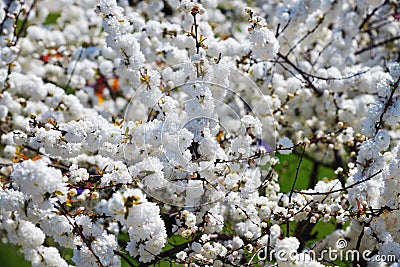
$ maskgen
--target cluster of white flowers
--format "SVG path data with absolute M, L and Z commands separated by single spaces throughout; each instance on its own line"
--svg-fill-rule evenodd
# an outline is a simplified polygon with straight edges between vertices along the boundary
M 250 20 L 253 25 L 247 30 L 251 33 L 249 39 L 251 44 L 249 48 L 257 59 L 263 60 L 267 60 L 272 58 L 276 56 L 280 48 L 279 43 L 272 31 L 268 29 L 265 21 L 262 17 L 256 16 L 252 17 L 252 12 L 249 8 L 248 11 L 251 15 Z
M 124 226 L 128 230 L 130 241 L 127 245 L 126 249 L 132 257 L 140 256 L 140 261 L 144 262 L 148 262 L 154 259 L 162 250 L 166 242 L 167 235 L 164 223 L 159 214 L 160 210 L 155 203 L 148 202 L 140 189 L 129 189 L 123 192 L 117 192 L 107 201 L 103 199 L 99 204 L 99 210 L 113 217 Z
M 14 182 L 20 192 L 24 193 L 26 200 L 30 200 L 35 204 L 41 204 L 45 199 L 47 194 L 52 194 L 64 196 L 67 190 L 66 184 L 60 170 L 47 166 L 50 162 L 49 160 L 41 159 L 36 161 L 28 160 L 21 162 L 21 164 L 16 165 L 10 177 Z
M 307 249 L 320 252 L 328 247 L 334 248 L 338 239 L 344 238 L 349 241 L 348 249 L 373 250 L 374 256 L 395 255 L 388 263 L 400 265 L 400 156 L 399 132 L 400 112 L 400 63 L 398 63 L 400 26 L 399 4 L 395 1 L 307 1 L 303 0 L 273 1 L 248 1 L 253 7 L 241 0 L 191 1 L 64 0 L 57 2 L 47 0 L 37 1 L 6 0 L 0 3 L 0 174 L 0 230 L 10 244 L 21 247 L 26 259 L 34 266 L 121 266 L 121 260 L 134 267 L 137 262 L 146 266 L 164 261 L 194 266 L 230 266 L 278 264 L 282 266 L 323 266 L 329 259 L 319 262 L 307 256 Z M 297 252 L 297 257 L 286 261 L 279 257 L 262 259 L 256 256 L 264 248 L 289 254 Z M 335 230 L 316 239 L 312 230 L 321 224 L 334 226 Z M 309 177 L 301 170 L 305 160 L 314 163 Z M 329 169 L 332 176 L 319 179 L 318 170 Z M 295 170 L 294 174 L 285 171 L 285 158 Z M 298 190 L 298 184 L 309 180 L 308 187 Z

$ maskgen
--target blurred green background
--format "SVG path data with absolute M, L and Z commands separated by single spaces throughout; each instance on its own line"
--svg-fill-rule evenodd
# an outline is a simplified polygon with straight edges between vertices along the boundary
M 12 246 L 8 246 L 0 242 L 0 257 L 1 261 L 0 266 L 5 267 L 30 267 L 31 265 L 30 263 L 24 260 L 24 256 L 20 253 L 18 248 Z

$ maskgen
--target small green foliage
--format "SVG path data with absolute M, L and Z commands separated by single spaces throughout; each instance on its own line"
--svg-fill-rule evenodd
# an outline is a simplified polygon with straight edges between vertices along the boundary
M 59 12 L 51 12 L 53 13 L 49 13 L 44 22 L 45 25 L 52 25 L 56 24 L 57 20 L 61 15 L 61 13 Z
M 229 222 L 225 222 L 225 223 L 222 230 L 223 233 L 229 235 L 234 235 L 235 233 L 232 226 Z

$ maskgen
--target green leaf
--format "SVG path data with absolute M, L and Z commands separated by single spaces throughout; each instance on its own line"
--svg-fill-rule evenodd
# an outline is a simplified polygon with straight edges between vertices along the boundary
M 231 236 L 235 235 L 235 231 L 234 231 L 232 226 L 229 222 L 225 222 L 225 223 L 222 230 L 223 233 Z
M 44 25 L 51 25 L 56 24 L 57 20 L 61 15 L 61 13 L 59 12 L 51 12 L 53 13 L 49 13 L 44 22 Z

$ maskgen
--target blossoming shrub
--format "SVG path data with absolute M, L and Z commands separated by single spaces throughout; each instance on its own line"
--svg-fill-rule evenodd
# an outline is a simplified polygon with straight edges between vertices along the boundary
M 149 266 L 160 262 L 190 266 L 321 266 L 334 262 L 340 265 L 352 262 L 361 266 L 397 266 L 400 259 L 399 163 L 400 77 L 400 22 L 400 4 L 396 1 L 302 1 L 202 1 L 197 2 L 170 0 L 166 1 L 86 0 L 35 1 L 5 0 L 0 3 L 0 124 L 2 155 L 1 163 L 0 222 L 3 240 L 22 249 L 26 259 L 34 266 L 122 266 Z M 349 258 L 332 256 L 325 253 L 327 249 L 359 253 L 368 257 Z M 290 172 L 283 172 L 283 159 L 289 159 Z M 313 168 L 307 175 L 302 170 L 305 164 Z M 65 257 L 72 250 L 72 258 Z

